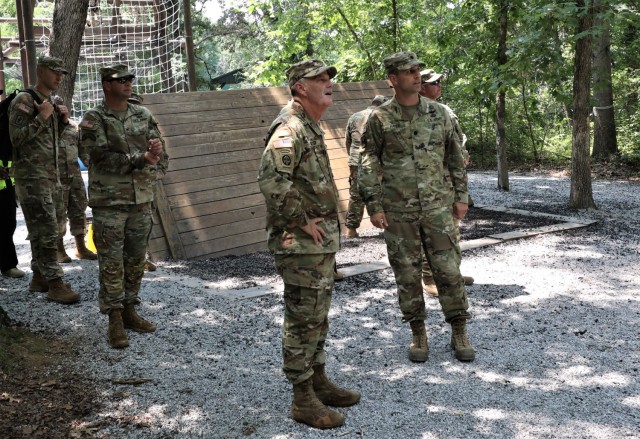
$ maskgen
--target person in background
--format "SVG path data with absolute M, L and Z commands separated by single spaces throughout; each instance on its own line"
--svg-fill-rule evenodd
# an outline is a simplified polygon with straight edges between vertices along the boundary
M 147 253 L 145 261 L 144 270 L 152 272 L 157 270 L 157 266 L 152 262 L 150 257 L 149 250 Z M 127 100 L 131 104 L 138 105 L 142 105 L 144 100 L 142 96 L 132 91 L 131 97 Z M 153 202 L 152 203 L 152 212 L 155 210 Z M 154 201 L 155 199 L 155 184 L 154 186 Z
M 13 238 L 17 225 L 16 217 L 17 213 L 17 203 L 15 191 L 15 180 L 11 177 L 12 157 L 12 149 L 9 142 L 2 142 L 0 145 L 0 251 L 0 271 L 3 276 L 11 278 L 21 278 L 26 275 L 21 269 L 17 268 L 18 260 Z M 5 90 L 0 90 L 0 96 Z
M 359 237 L 357 230 L 361 223 L 364 211 L 364 203 L 360 194 L 357 183 L 358 169 L 361 161 L 362 147 L 361 138 L 369 116 L 374 109 L 387 101 L 387 97 L 380 95 L 376 95 L 373 99 L 370 105 L 364 110 L 354 113 L 348 120 L 345 132 L 345 142 L 347 153 L 349 157 L 348 162 L 350 172 L 349 181 L 350 188 L 349 191 L 350 198 L 346 215 L 346 229 L 345 237 L 350 238 Z
M 160 132 L 152 115 L 146 108 L 128 103 L 132 90 L 132 83 L 135 77 L 123 63 L 100 68 L 104 98 L 103 102 L 86 113 L 80 125 L 82 145 L 90 154 L 89 183 L 89 203 L 93 212 L 94 241 L 98 254 L 100 278 L 99 305 L 100 311 L 109 316 L 108 338 L 111 348 L 122 348 L 130 345 L 125 329 L 130 329 L 142 333 L 154 332 L 157 326 L 138 315 L 135 306 L 141 303 L 139 294 L 143 273 L 148 240 L 152 224 L 151 204 L 153 200 L 153 187 L 159 175 L 164 175 L 168 165 L 168 158 Z
M 71 259 L 66 252 L 64 245 L 64 239 L 67 229 L 67 220 L 69 223 L 70 231 L 75 240 L 76 250 L 75 256 L 79 259 L 96 260 L 98 256 L 87 248 L 85 242 L 85 237 L 87 230 L 86 210 L 88 205 L 86 190 L 78 161 L 79 132 L 76 123 L 70 122 L 63 131 L 60 139 L 57 164 L 60 176 L 61 192 L 57 209 L 58 224 L 60 233 L 57 244 L 57 259 L 59 263 L 69 263 Z M 84 156 L 82 160 L 86 167 L 88 163 L 88 157 Z
M 454 131 L 453 123 L 444 107 L 419 95 L 421 85 L 420 68 L 424 67 L 413 52 L 398 52 L 384 59 L 388 79 L 395 91 L 395 96 L 388 102 L 372 111 L 366 127 L 363 141 L 364 149 L 359 175 L 359 183 L 372 225 L 384 230 L 389 261 L 394 273 L 403 322 L 409 323 L 413 337 L 408 354 L 410 361 L 427 362 L 429 351 L 425 324 L 426 310 L 421 280 L 422 252 L 426 255 L 440 293 L 439 300 L 446 322 L 451 324 L 451 347 L 459 361 L 472 361 L 476 356 L 466 333 L 466 323 L 471 317 L 463 280 L 460 271 L 460 250 L 454 235 L 453 217 L 463 219 L 468 209 L 467 177 L 464 166 L 459 136 Z
M 325 344 L 329 327 L 328 317 L 334 282 L 335 254 L 341 245 L 338 215 L 338 194 L 330 164 L 323 132 L 319 125 L 322 115 L 333 103 L 333 84 L 331 80 L 337 73 L 336 68 L 314 59 L 296 63 L 287 69 L 286 74 L 292 98 L 269 127 L 258 176 L 259 187 L 265 199 L 267 214 L 268 248 L 274 254 L 276 268 L 284 282 L 283 371 L 293 386 L 292 419 L 317 428 L 334 428 L 344 424 L 344 415 L 326 406 L 350 406 L 360 401 L 360 393 L 339 387 L 329 380 L 325 372 Z
M 9 131 L 13 149 L 13 164 L 16 194 L 21 206 L 28 231 L 28 239 L 31 245 L 33 276 L 28 289 L 34 292 L 47 292 L 47 299 L 64 304 L 71 304 L 80 301 L 80 295 L 71 289 L 70 285 L 63 281 L 64 272 L 57 261 L 57 243 L 59 232 L 56 211 L 60 189 L 59 173 L 56 165 L 60 136 L 69 122 L 69 111 L 66 106 L 53 103 L 52 95 L 60 86 L 63 76 L 68 73 L 60 58 L 43 56 L 38 59 L 37 70 L 37 83 L 31 90 L 35 92 L 35 96 L 27 92 L 20 92 L 11 103 L 9 111 Z
M 437 73 L 431 69 L 421 70 L 421 86 L 420 95 L 428 99 L 436 101 L 439 99 L 442 93 L 441 74 Z M 424 291 L 431 296 L 438 297 L 438 292 L 437 287 L 434 280 L 432 272 L 427 259 L 423 258 L 422 281 Z M 466 141 L 466 137 L 462 131 L 457 117 L 451 108 L 444 104 L 440 103 L 447 111 L 454 125 L 454 130 L 460 140 L 465 167 L 470 163 L 470 156 L 465 147 Z M 454 223 L 456 230 L 456 238 L 459 244 L 461 238 L 460 231 L 460 219 L 454 217 Z M 465 285 L 472 285 L 474 282 L 474 277 L 462 275 Z M 469 196 L 469 206 L 472 205 L 470 194 Z

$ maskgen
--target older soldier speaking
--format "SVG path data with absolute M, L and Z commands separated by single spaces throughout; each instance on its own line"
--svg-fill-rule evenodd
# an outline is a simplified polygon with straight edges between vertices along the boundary
M 93 211 L 94 242 L 97 249 L 100 275 L 99 307 L 101 312 L 109 315 L 108 339 L 111 347 L 122 348 L 130 345 L 124 328 L 143 333 L 155 331 L 156 326 L 138 315 L 134 307 L 140 303 L 139 293 L 143 272 L 148 239 L 152 227 L 151 206 L 153 199 L 153 184 L 167 171 L 168 159 L 156 121 L 146 108 L 128 103 L 135 75 L 130 72 L 125 64 L 116 65 L 100 68 L 104 97 L 102 104 L 88 111 L 80 125 L 82 144 L 90 155 L 89 182 L 89 203 Z
M 325 373 L 326 354 L 324 348 L 329 326 L 328 317 L 334 280 L 333 273 L 336 253 L 339 248 L 338 195 L 331 169 L 323 132 L 318 123 L 324 113 L 332 104 L 332 79 L 337 73 L 335 67 L 326 66 L 320 60 L 306 60 L 293 65 L 286 72 L 293 99 L 284 107 L 269 129 L 258 176 L 259 186 L 265 198 L 267 209 L 268 248 L 275 256 L 276 269 L 283 279 L 285 308 L 283 328 L 283 371 L 293 387 L 292 419 L 317 428 L 334 428 L 344 424 L 344 416 L 326 406 L 350 406 L 360 401 L 360 393 L 338 387 L 328 379 Z
M 444 107 L 419 95 L 421 84 L 420 68 L 425 66 L 412 52 L 400 52 L 387 57 L 384 62 L 388 77 L 395 91 L 394 98 L 374 110 L 369 118 L 364 137 L 364 151 L 359 176 L 359 184 L 373 225 L 384 230 L 389 260 L 395 276 L 403 321 L 410 323 L 413 339 L 409 349 L 409 360 L 423 362 L 428 359 L 428 348 L 425 324 L 426 313 L 421 281 L 422 249 L 426 253 L 439 293 L 439 300 L 446 320 L 452 327 L 451 345 L 459 361 L 472 361 L 476 356 L 466 334 L 466 320 L 470 318 L 466 293 L 460 271 L 460 250 L 455 237 L 454 217 L 462 219 L 467 211 L 467 181 L 459 139 L 454 130 L 451 119 Z M 383 176 L 381 185 L 378 178 L 379 171 Z
M 13 147 L 13 163 L 17 197 L 19 201 L 25 218 L 32 255 L 31 265 L 33 276 L 29 286 L 30 291 L 48 292 L 47 299 L 64 304 L 71 304 L 80 300 L 80 295 L 71 289 L 69 285 L 63 281 L 63 271 L 57 261 L 58 222 L 56 215 L 56 205 L 60 195 L 60 185 L 56 159 L 61 133 L 69 122 L 69 109 L 63 105 L 57 105 L 52 102 L 52 94 L 59 88 L 63 75 L 68 73 L 60 58 L 44 56 L 38 59 L 37 70 L 37 83 L 33 89 L 19 93 L 11 103 L 9 113 L 9 132 Z

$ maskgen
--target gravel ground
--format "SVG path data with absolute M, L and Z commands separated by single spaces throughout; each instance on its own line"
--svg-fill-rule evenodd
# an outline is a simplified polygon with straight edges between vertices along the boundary
M 92 437 L 127 438 L 441 438 L 640 438 L 640 387 L 638 383 L 640 355 L 640 280 L 637 275 L 639 251 L 640 211 L 637 200 L 638 185 L 625 182 L 594 181 L 594 198 L 600 210 L 567 211 L 570 182 L 566 177 L 512 173 L 510 193 L 497 192 L 495 173 L 470 173 L 470 186 L 476 203 L 596 219 L 600 223 L 573 231 L 548 234 L 464 252 L 462 271 L 477 280 L 468 290 L 473 318 L 468 328 L 477 355 L 474 363 L 459 363 L 449 348 L 449 326 L 444 323 L 437 299 L 427 300 L 430 361 L 419 365 L 406 359 L 411 331 L 401 322 L 391 269 L 355 276 L 336 284 L 331 312 L 327 370 L 337 382 L 362 391 L 362 401 L 354 407 L 339 410 L 346 415 L 346 425 L 331 431 L 314 430 L 289 419 L 291 390 L 281 371 L 280 340 L 283 304 L 280 293 L 244 300 L 230 300 L 221 290 L 277 283 L 269 254 L 193 262 L 165 262 L 157 272 L 144 276 L 141 313 L 159 325 L 156 334 L 130 334 L 131 346 L 124 350 L 109 349 L 106 339 L 107 319 L 97 311 L 97 268 L 95 262 L 75 260 L 64 269 L 71 284 L 82 291 L 83 302 L 66 308 L 46 301 L 44 294 L 25 292 L 26 281 L 1 279 L 6 290 L 0 302 L 12 318 L 33 330 L 71 337 L 78 354 L 60 367 L 91 377 L 102 396 L 104 408 L 91 419 L 98 428 Z M 382 259 L 386 254 L 382 238 L 372 230 L 361 238 L 347 241 L 337 257 L 339 267 Z M 16 235 L 22 269 L 28 270 L 29 253 L 23 224 Z M 139 385 L 114 385 L 113 380 L 136 377 L 152 379 Z M 465 238 L 482 228 L 469 219 Z

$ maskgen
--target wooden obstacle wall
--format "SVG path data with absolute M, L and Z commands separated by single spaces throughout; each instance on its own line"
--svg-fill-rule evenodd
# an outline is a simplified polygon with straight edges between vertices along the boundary
M 264 200 L 257 183 L 258 166 L 264 147 L 264 138 L 271 123 L 290 98 L 288 87 L 146 95 L 144 104 L 155 116 L 165 139 L 170 160 L 169 172 L 158 186 L 157 197 L 157 212 L 150 242 L 151 255 L 157 259 L 197 259 L 249 253 L 266 249 L 265 212 Z M 392 96 L 393 91 L 385 80 L 372 82 L 335 84 L 333 98 L 334 104 L 325 114 L 321 122 L 339 194 L 341 223 L 343 224 L 349 197 L 348 169 L 344 133 L 348 118 L 354 113 L 365 109 L 376 94 Z M 361 228 L 372 227 L 366 218 Z

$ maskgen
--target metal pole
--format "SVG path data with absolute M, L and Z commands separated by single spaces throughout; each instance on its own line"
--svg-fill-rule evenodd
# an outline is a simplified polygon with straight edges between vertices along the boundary
M 187 59 L 188 69 L 189 91 L 197 91 L 195 61 L 193 38 L 192 24 L 191 15 L 190 0 L 184 0 L 184 19 L 186 42 Z

